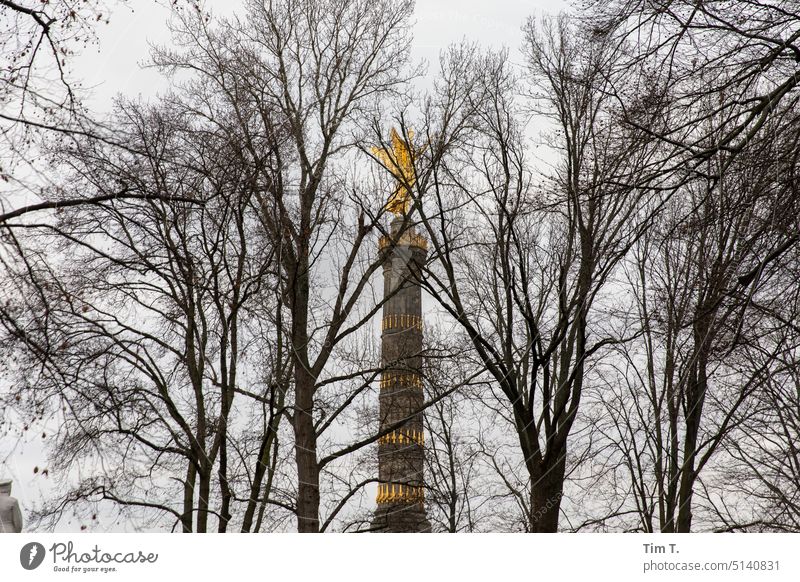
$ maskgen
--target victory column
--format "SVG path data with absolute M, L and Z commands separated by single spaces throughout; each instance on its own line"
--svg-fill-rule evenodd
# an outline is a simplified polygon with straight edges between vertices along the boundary
M 427 240 L 405 219 L 411 205 L 410 187 L 414 184 L 414 159 L 420 152 L 409 143 L 413 136 L 410 131 L 406 142 L 393 128 L 390 150 L 374 149 L 374 153 L 397 179 L 397 185 L 385 208 L 395 215 L 391 223 L 388 236 L 380 237 L 379 246 L 384 276 L 384 299 L 382 323 L 382 361 L 383 371 L 380 383 L 379 413 L 381 433 L 393 425 L 395 429 L 381 437 L 378 442 L 379 480 L 376 509 L 371 530 L 383 532 L 429 532 L 431 528 L 426 516 L 424 502 L 424 440 L 422 407 L 424 402 L 422 367 L 423 329 L 421 291 L 418 279 L 427 254 Z

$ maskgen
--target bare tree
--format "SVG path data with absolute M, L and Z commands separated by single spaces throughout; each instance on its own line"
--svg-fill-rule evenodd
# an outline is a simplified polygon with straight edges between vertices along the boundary
M 710 509 L 715 520 L 715 531 L 782 531 L 797 532 L 800 528 L 800 501 L 797 496 L 800 489 L 800 456 L 797 449 L 799 422 L 797 363 L 790 361 L 777 365 L 757 393 L 758 405 L 751 407 L 749 419 L 724 442 L 728 462 L 720 470 L 720 479 L 709 486 L 716 494 Z
M 452 329 L 427 328 L 424 377 L 430 405 L 425 412 L 425 435 L 426 455 L 425 464 L 427 513 L 434 530 L 452 533 L 482 531 L 486 526 L 491 499 L 486 493 L 485 475 L 481 453 L 481 425 L 482 409 L 475 410 L 469 396 L 473 388 L 476 392 L 485 388 L 483 381 L 473 386 L 473 381 L 481 376 L 483 367 L 473 356 L 469 339 L 452 323 Z
M 696 510 L 695 494 L 699 493 L 712 516 L 714 502 L 707 492 L 717 487 L 720 470 L 727 463 L 725 455 L 716 462 L 719 451 L 736 446 L 737 434 L 749 434 L 757 394 L 769 387 L 783 341 L 776 326 L 784 318 L 772 319 L 779 296 L 788 292 L 784 284 L 778 284 L 785 260 L 775 255 L 769 263 L 761 258 L 796 229 L 793 209 L 798 201 L 785 177 L 795 153 L 785 154 L 786 143 L 779 132 L 767 132 L 741 152 L 719 153 L 706 163 L 706 179 L 696 179 L 680 188 L 655 226 L 639 241 L 630 270 L 630 281 L 635 298 L 635 317 L 628 321 L 631 326 L 641 325 L 642 340 L 616 348 L 623 361 L 609 363 L 602 384 L 602 422 L 621 454 L 631 488 L 624 493 L 643 531 L 690 532 Z M 767 126 L 777 130 L 786 121 L 777 115 Z
M 337 450 L 323 457 L 318 454 L 318 440 L 352 399 L 347 398 L 324 419 L 318 418 L 321 389 L 336 385 L 332 356 L 337 345 L 368 322 L 377 307 L 356 315 L 361 296 L 380 264 L 374 253 L 369 235 L 381 215 L 382 199 L 357 188 L 343 166 L 360 141 L 380 100 L 403 91 L 408 77 L 409 25 L 412 3 L 371 2 L 364 0 L 333 0 L 326 2 L 283 0 L 275 2 L 248 1 L 246 18 L 222 23 L 212 31 L 202 18 L 185 18 L 179 25 L 178 43 L 185 51 L 160 51 L 154 60 L 160 67 L 195 71 L 217 81 L 220 92 L 230 101 L 242 94 L 259 104 L 260 110 L 288 126 L 288 143 L 259 142 L 259 134 L 245 133 L 245 146 L 255 155 L 263 145 L 279 153 L 265 189 L 260 194 L 260 216 L 276 250 L 281 267 L 281 300 L 287 314 L 294 394 L 292 417 L 298 486 L 296 505 L 299 532 L 315 532 L 320 530 L 320 472 L 324 466 L 346 454 Z M 363 393 L 376 373 L 367 374 L 357 391 Z
M 621 0 L 612 2 L 586 2 L 586 21 L 597 34 L 610 36 L 619 46 L 628 46 L 630 58 L 623 64 L 646 63 L 653 76 L 650 83 L 669 88 L 673 119 L 658 130 L 658 137 L 673 146 L 674 168 L 690 159 L 701 164 L 719 150 L 739 152 L 760 129 L 778 105 L 790 106 L 798 98 L 796 64 L 800 51 L 798 25 L 800 15 L 793 1 L 765 2 L 759 1 L 745 2 L 732 11 L 730 2 L 715 0 L 698 3 L 687 0 L 669 0 L 665 2 L 651 2 L 640 0 Z M 709 95 L 719 99 L 712 108 L 707 107 Z M 713 126 L 703 122 L 715 118 Z
M 82 195 L 67 201 L 57 193 L 57 180 L 28 160 L 41 154 L 42 144 L 63 135 L 93 135 L 113 142 L 116 138 L 99 127 L 97 116 L 81 105 L 85 92 L 72 70 L 72 62 L 82 49 L 96 42 L 96 27 L 109 23 L 112 11 L 117 11 L 115 18 L 125 18 L 120 9 L 126 6 L 125 0 L 85 0 L 80 2 L 68 0 L 1 0 L 0 17 L 4 23 L 0 36 L 0 146 L 0 178 L 7 192 L 0 200 L 0 225 L 25 213 L 81 204 L 93 204 L 108 198 L 88 199 Z M 182 0 L 178 2 L 164 2 L 176 11 L 200 9 L 197 0 Z M 113 194 L 119 198 L 131 195 L 122 188 Z M 30 197 L 39 198 L 39 202 L 26 204 Z
M 121 186 L 142 194 L 159 193 L 158 200 L 125 200 L 77 208 L 54 224 L 20 224 L 32 252 L 44 244 L 57 251 L 51 260 L 39 253 L 20 253 L 19 279 L 36 291 L 4 308 L 2 320 L 11 340 L 26 347 L 23 356 L 39 374 L 26 374 L 17 396 L 34 409 L 59 405 L 63 421 L 53 457 L 65 480 L 73 467 L 80 464 L 84 478 L 44 513 L 55 518 L 67 507 L 107 500 L 121 507 L 142 508 L 173 516 L 183 531 L 208 531 L 210 515 L 218 517 L 218 531 L 226 531 L 242 474 L 255 474 L 243 500 L 252 508 L 261 489 L 265 461 L 267 468 L 286 390 L 286 354 L 269 340 L 280 336 L 280 322 L 264 316 L 274 312 L 275 253 L 255 216 L 258 162 L 244 158 L 236 140 L 199 119 L 179 95 L 159 109 L 121 104 L 115 127 L 144 155 L 111 147 L 95 140 L 79 140 L 58 158 L 72 177 L 64 192 L 75 190 L 103 196 Z M 274 369 L 260 378 L 247 379 L 247 354 L 273 359 Z M 245 449 L 250 438 L 263 440 L 255 469 L 244 472 L 255 456 Z M 252 413 L 264 416 L 261 435 L 245 419 Z M 267 388 L 243 388 L 249 381 L 257 386 L 266 378 Z M 180 202 L 186 198 L 204 200 L 204 206 Z M 242 400 L 260 402 L 254 412 Z
M 517 82 L 501 54 L 471 65 L 484 71 L 473 116 L 476 129 L 468 143 L 437 167 L 437 180 L 425 195 L 433 195 L 435 212 L 423 217 L 440 264 L 429 272 L 427 281 L 430 291 L 467 332 L 496 389 L 496 410 L 516 431 L 526 492 L 519 506 L 525 511 L 524 528 L 528 531 L 556 531 L 567 466 L 567 443 L 581 402 L 585 369 L 594 354 L 620 337 L 594 324 L 589 315 L 599 293 L 636 236 L 645 227 L 652 194 L 620 185 L 643 164 L 651 153 L 641 134 L 618 131 L 606 92 L 614 54 L 602 37 L 581 42 L 564 17 L 540 30 L 531 21 L 526 29 L 530 71 L 545 108 L 558 127 L 555 142 L 561 162 L 546 194 L 536 187 L 527 159 L 523 113 L 512 90 Z M 514 495 L 520 495 L 515 483 L 505 481 Z

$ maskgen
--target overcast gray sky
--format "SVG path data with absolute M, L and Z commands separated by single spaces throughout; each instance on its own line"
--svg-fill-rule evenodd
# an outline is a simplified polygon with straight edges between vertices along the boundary
M 111 24 L 99 27 L 99 43 L 83 53 L 75 62 L 74 73 L 92 92 L 91 106 L 100 110 L 107 109 L 114 95 L 121 93 L 131 96 L 140 95 L 147 97 L 164 84 L 158 73 L 140 66 L 148 57 L 148 43 L 169 43 L 169 34 L 166 24 L 170 10 L 152 0 L 136 0 L 134 11 L 129 7 L 120 6 L 112 13 Z M 441 50 L 453 43 L 465 39 L 493 47 L 507 46 L 512 52 L 518 50 L 522 41 L 521 26 L 529 15 L 554 14 L 568 6 L 564 0 L 496 0 L 491 2 L 472 0 L 418 0 L 416 6 L 414 56 L 415 60 L 424 59 L 435 65 Z M 205 4 L 213 14 L 228 14 L 241 8 L 242 2 L 235 0 L 206 0 Z

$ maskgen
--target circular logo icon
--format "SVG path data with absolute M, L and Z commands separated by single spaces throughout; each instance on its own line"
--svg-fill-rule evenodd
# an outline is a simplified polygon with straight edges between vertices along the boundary
M 23 568 L 27 570 L 33 570 L 41 565 L 45 557 L 45 549 L 43 545 L 37 542 L 30 542 L 23 546 L 20 552 L 20 562 Z

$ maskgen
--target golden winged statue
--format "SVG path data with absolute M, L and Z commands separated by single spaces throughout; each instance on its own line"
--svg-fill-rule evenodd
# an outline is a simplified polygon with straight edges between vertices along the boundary
M 413 145 L 414 131 L 408 130 L 408 140 L 404 139 L 393 127 L 390 134 L 391 147 L 387 149 L 373 147 L 372 152 L 392 174 L 397 182 L 395 190 L 388 200 L 386 209 L 398 216 L 406 214 L 410 208 L 412 197 L 410 189 L 414 186 L 416 178 L 414 162 L 424 151 L 424 147 L 415 149 Z

